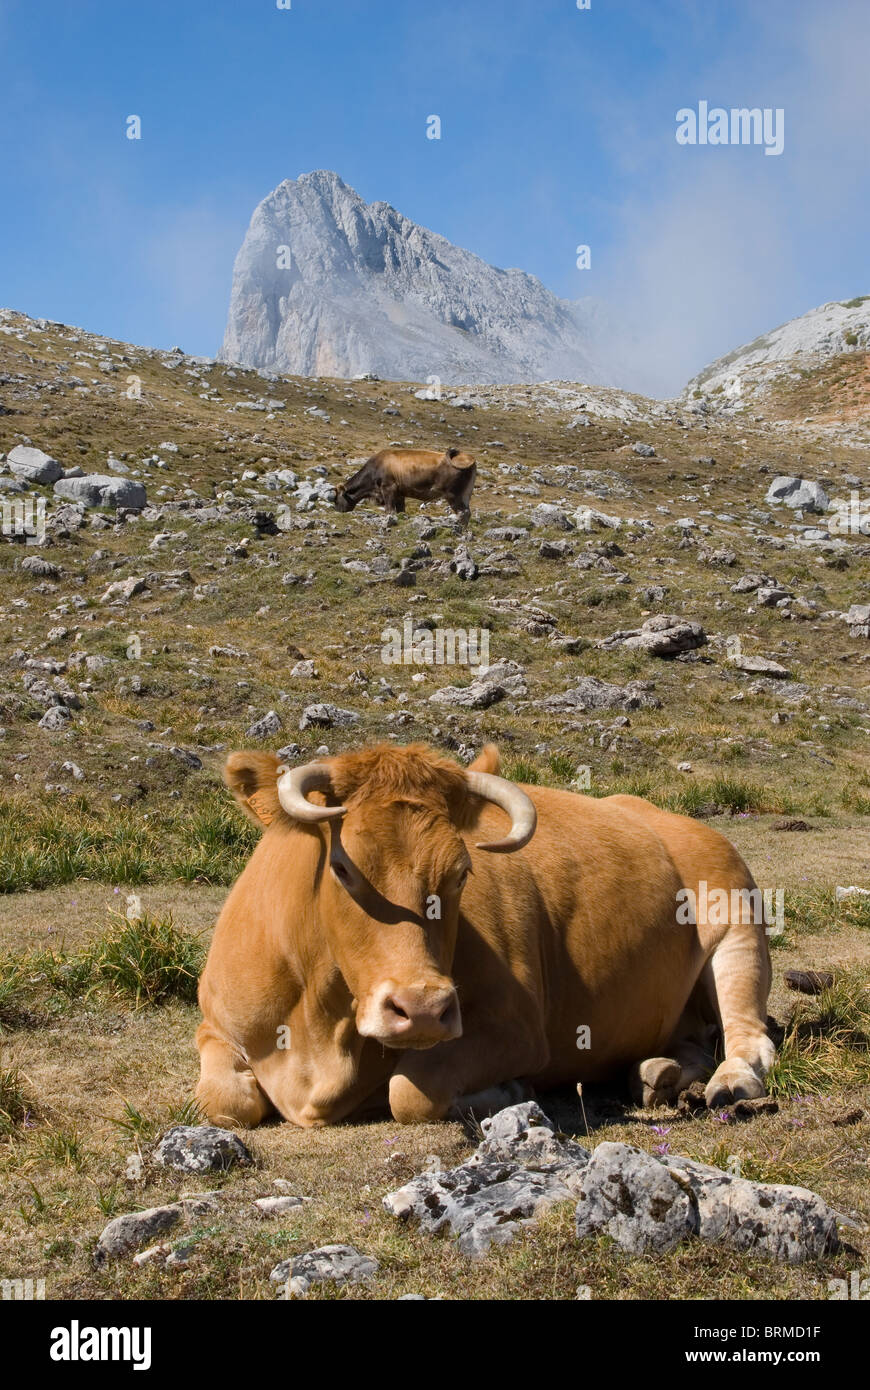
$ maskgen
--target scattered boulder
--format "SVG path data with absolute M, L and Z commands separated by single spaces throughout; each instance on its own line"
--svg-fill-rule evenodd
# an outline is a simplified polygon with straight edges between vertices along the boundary
M 266 1218 L 276 1217 L 284 1214 L 289 1211 L 302 1206 L 307 1199 L 300 1196 L 289 1195 L 271 1196 L 255 1199 L 253 1204 L 260 1216 Z
M 63 503 L 52 511 L 47 520 L 51 531 L 61 539 L 85 527 L 86 521 L 83 507 L 67 503 Z
M 201 770 L 203 765 L 202 761 L 198 756 L 190 750 L 178 746 L 172 745 L 169 750 L 170 754 L 183 764 L 187 769 L 192 771 Z
M 731 586 L 731 592 L 740 594 L 753 592 L 763 587 L 776 586 L 776 581 L 769 576 L 759 573 L 751 572 L 742 576 Z
M 280 732 L 283 727 L 282 720 L 276 711 L 270 710 L 247 729 L 246 736 L 253 739 L 264 740 Z
M 521 1164 L 539 1171 L 559 1174 L 569 1187 L 576 1182 L 577 1174 L 588 1163 L 589 1155 L 587 1150 L 572 1140 L 558 1133 L 549 1119 L 534 1100 L 509 1106 L 482 1120 L 481 1129 L 484 1136 L 472 1161 L 494 1158 Z
M 39 720 L 38 727 L 44 731 L 55 732 L 64 729 L 72 717 L 70 708 L 63 703 L 51 706 Z
M 569 542 L 564 540 L 544 540 L 539 547 L 539 554 L 542 558 L 560 560 L 569 558 L 573 553 L 573 548 Z
M 633 681 L 624 686 L 610 683 L 591 676 L 583 676 L 573 688 L 547 698 L 542 702 L 545 709 L 557 711 L 578 711 L 608 709 L 619 709 L 626 711 L 641 708 L 661 708 L 661 700 L 651 693 L 654 687 L 652 682 Z
M 647 619 L 640 629 L 616 632 L 598 644 L 605 648 L 621 645 L 628 649 L 645 651 L 651 656 L 668 657 L 699 648 L 707 643 L 707 635 L 699 623 L 683 619 L 676 615 L 660 614 Z
M 522 697 L 528 694 L 523 666 L 513 661 L 504 660 L 487 667 L 479 667 L 474 680 L 465 687 L 447 686 L 441 688 L 429 697 L 432 703 L 449 705 L 471 709 L 485 709 L 509 696 Z
M 779 663 L 766 658 L 736 654 L 731 657 L 731 664 L 737 669 L 747 674 L 759 675 L 777 679 L 787 679 L 791 678 L 791 672 Z
M 147 586 L 144 577 L 131 577 L 125 580 L 119 580 L 110 584 L 99 600 L 101 604 L 128 603 L 132 598 L 145 590 Z
M 836 901 L 840 902 L 853 897 L 870 897 L 870 889 L 854 885 L 850 886 L 841 886 L 837 885 L 835 891 Z
M 819 513 L 825 512 L 830 505 L 828 496 L 823 487 L 818 483 L 798 477 L 782 475 L 774 478 L 769 487 L 764 501 L 769 504 L 784 504 L 790 508 Z
M 478 575 L 478 567 L 471 554 L 466 544 L 462 543 L 456 550 L 450 564 L 450 570 L 463 580 L 475 580 Z
M 727 1245 L 734 1249 L 759 1254 L 783 1263 L 795 1264 L 818 1259 L 837 1250 L 839 1244 L 836 1213 L 817 1195 L 805 1188 L 790 1185 L 757 1183 L 728 1174 L 719 1169 L 688 1158 L 676 1157 L 667 1161 L 668 1171 L 678 1183 L 687 1183 L 696 1213 L 696 1234 L 702 1240 Z
M 107 475 L 88 474 L 78 478 L 63 478 L 54 484 L 54 495 L 87 507 L 103 507 L 128 508 L 132 510 L 142 510 L 147 504 L 146 490 L 142 484 L 130 478 L 120 478 Z
M 31 556 L 22 560 L 20 567 L 22 571 L 36 577 L 56 580 L 60 578 L 60 571 L 59 567 L 39 556 Z
M 553 504 L 547 503 L 540 503 L 533 511 L 531 515 L 531 523 L 535 528 L 552 527 L 565 531 L 571 531 L 576 529 L 575 524 L 563 509 Z
M 286 1286 L 287 1297 L 305 1297 L 313 1284 L 322 1282 L 353 1283 L 370 1282 L 379 1268 L 378 1262 L 370 1256 L 362 1255 L 352 1246 L 340 1244 L 327 1245 L 281 1262 L 272 1269 L 269 1281 Z
M 870 605 L 853 604 L 844 616 L 845 620 L 849 625 L 849 636 L 857 638 L 870 638 Z
M 101 1264 L 110 1258 L 118 1258 L 157 1235 L 170 1229 L 182 1220 L 184 1210 L 180 1202 L 125 1215 L 116 1218 L 105 1227 L 98 1241 L 94 1262 Z
M 304 710 L 299 722 L 299 730 L 303 731 L 310 727 L 346 727 L 357 723 L 360 717 L 356 712 L 339 707 L 329 703 L 320 703 L 307 706 Z
M 108 1223 L 99 1237 L 94 1257 L 95 1264 L 100 1267 L 110 1259 L 120 1258 L 139 1246 L 179 1224 L 185 1218 L 214 1211 L 219 1203 L 216 1194 L 205 1193 L 183 1199 L 179 1202 L 119 1216 Z
M 219 657 L 237 660 L 249 660 L 249 654 L 245 651 L 231 645 L 212 645 L 209 649 L 209 656 L 213 658 Z
M 788 590 L 772 585 L 770 586 L 760 586 L 756 592 L 756 601 L 760 607 L 774 607 L 792 598 L 793 594 Z
M 520 526 L 506 526 L 486 529 L 484 539 L 501 543 L 514 542 L 525 539 L 528 535 L 528 529 Z
M 216 1170 L 223 1171 L 238 1163 L 247 1164 L 252 1161 L 250 1152 L 239 1136 L 232 1131 L 208 1125 L 198 1126 L 179 1125 L 172 1128 L 165 1133 L 155 1148 L 153 1157 L 156 1164 L 192 1173 L 203 1173 Z
M 7 462 L 14 477 L 24 484 L 52 485 L 63 477 L 63 467 L 58 461 L 36 447 L 21 445 L 17 445 L 8 453 Z

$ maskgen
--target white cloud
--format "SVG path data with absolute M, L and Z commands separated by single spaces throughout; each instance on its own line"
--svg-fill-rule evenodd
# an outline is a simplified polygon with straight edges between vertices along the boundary
M 870 48 L 870 6 L 849 1 L 795 14 L 793 5 L 759 13 L 759 43 L 754 55 L 717 54 L 653 130 L 640 127 L 637 109 L 608 108 L 609 137 L 616 156 L 631 172 L 626 182 L 631 191 L 615 216 L 616 234 L 607 254 L 606 283 L 599 289 L 633 322 L 635 342 L 628 352 L 627 383 L 638 389 L 674 393 L 707 362 L 827 299 L 870 291 L 870 269 L 858 251 L 858 239 L 867 215 L 866 132 L 870 125 L 870 87 L 866 74 L 866 55 Z M 768 159 L 760 147 L 678 147 L 673 136 L 677 106 L 694 106 L 701 97 L 721 105 L 782 107 L 785 111 L 785 152 Z

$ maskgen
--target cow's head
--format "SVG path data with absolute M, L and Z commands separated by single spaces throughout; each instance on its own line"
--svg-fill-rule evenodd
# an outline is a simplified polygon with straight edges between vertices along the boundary
M 402 748 L 385 745 L 290 769 L 277 767 L 273 792 L 279 812 L 294 821 L 321 827 L 323 854 L 313 890 L 319 930 L 353 997 L 357 1032 L 391 1048 L 424 1048 L 462 1035 L 460 1002 L 451 973 L 459 923 L 460 897 L 473 864 L 461 830 L 472 830 L 488 801 L 509 814 L 511 827 L 505 838 L 477 846 L 491 852 L 512 852 L 526 844 L 534 832 L 537 817 L 532 801 L 518 786 L 477 766 L 466 770 L 420 745 Z M 478 763 L 497 766 L 495 749 L 487 750 Z
M 341 484 L 335 489 L 335 507 L 339 512 L 346 513 L 353 510 L 359 499 L 348 496 L 345 485 Z

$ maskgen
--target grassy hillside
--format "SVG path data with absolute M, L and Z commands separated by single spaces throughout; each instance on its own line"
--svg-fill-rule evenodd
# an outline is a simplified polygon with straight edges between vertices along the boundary
M 733 1151 L 765 1179 L 806 1182 L 856 1221 L 855 1250 L 866 1249 L 868 1121 L 866 978 L 870 914 L 856 901 L 835 902 L 837 884 L 865 884 L 870 848 L 870 646 L 840 616 L 868 595 L 868 537 L 800 543 L 801 528 L 825 524 L 763 501 L 776 474 L 803 474 L 839 496 L 868 486 L 868 447 L 859 410 L 843 433 L 828 428 L 847 385 L 850 412 L 860 394 L 856 356 L 834 377 L 796 382 L 766 407 L 765 418 L 569 386 L 489 387 L 423 402 L 406 383 L 284 379 L 115 342 L 7 312 L 0 316 L 0 451 L 28 442 L 85 473 L 122 470 L 146 483 L 149 507 L 137 517 L 89 510 L 83 527 L 53 528 L 50 488 L 46 545 L 0 544 L 0 980 L 2 1244 L 26 1254 L 24 1274 L 49 1277 L 49 1297 L 269 1297 L 270 1265 L 314 1243 L 347 1239 L 379 1256 L 388 1274 L 361 1297 L 420 1291 L 447 1296 L 572 1297 L 578 1283 L 603 1296 L 827 1297 L 826 1278 L 861 1265 L 857 1252 L 822 1270 L 786 1271 L 704 1248 L 656 1264 L 576 1246 L 564 1212 L 472 1274 L 457 1253 L 395 1229 L 378 1199 L 398 1183 L 384 1165 L 389 1143 L 404 1154 L 403 1179 L 429 1151 L 454 1159 L 470 1142 L 455 1124 L 401 1133 L 388 1123 L 311 1135 L 283 1126 L 258 1130 L 252 1141 L 264 1168 L 222 1179 L 230 1215 L 197 1234 L 198 1255 L 185 1270 L 92 1270 L 89 1251 L 108 1214 L 156 1203 L 175 1189 L 165 1173 L 127 1179 L 126 1156 L 183 1111 L 195 1079 L 195 1008 L 181 989 L 149 1003 L 101 964 L 107 916 L 135 887 L 149 913 L 173 912 L 183 935 L 205 933 L 255 839 L 220 787 L 221 762 L 231 748 L 296 746 L 292 759 L 377 739 L 422 740 L 466 760 L 487 740 L 500 744 L 508 776 L 566 786 L 587 779 L 593 795 L 631 789 L 672 808 L 708 817 L 740 846 L 762 887 L 786 888 L 787 929 L 775 942 L 775 1014 L 787 1042 L 775 1084 L 781 1111 L 726 1130 L 714 1117 L 664 1117 L 672 1149 L 722 1161 Z M 263 481 L 277 469 L 338 482 L 358 459 L 391 442 L 430 448 L 459 444 L 480 461 L 469 532 L 458 533 L 445 507 L 411 504 L 393 526 L 371 505 L 345 516 Z M 410 617 L 442 627 L 489 629 L 491 662 L 518 662 L 527 691 L 478 710 L 430 701 L 440 687 L 471 682 L 464 668 L 384 664 L 382 633 Z M 580 1112 L 575 1096 L 552 1102 L 567 1128 L 653 1147 L 649 1117 L 604 1094 Z M 702 624 L 708 642 L 671 660 L 601 641 L 663 613 Z M 590 676 L 620 686 L 643 681 L 655 707 L 549 710 L 545 702 Z M 280 1176 L 318 1199 L 285 1229 L 255 1222 L 245 1203 Z M 784 966 L 836 969 L 836 993 L 798 1017 L 781 980 Z M 573 514 L 586 505 L 625 523 L 567 530 L 534 521 L 541 502 Z M 352 725 L 300 727 L 306 707 L 326 702 L 356 715 Z M 784 606 L 760 607 L 754 589 L 733 590 L 744 575 L 759 574 L 790 596 Z M 732 654 L 775 660 L 790 674 L 775 680 L 739 670 Z M 39 726 L 55 691 L 71 713 L 56 732 Z M 144 580 L 129 600 L 102 601 L 112 583 Z M 464 544 L 479 572 L 470 580 L 449 569 Z M 277 728 L 259 739 L 247 730 L 271 711 Z M 776 829 L 798 817 L 809 830 Z M 317 674 L 291 674 L 306 659 Z

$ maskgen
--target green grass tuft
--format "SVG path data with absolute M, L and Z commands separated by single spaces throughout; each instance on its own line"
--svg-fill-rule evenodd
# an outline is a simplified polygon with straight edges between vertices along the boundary
M 18 1067 L 13 1065 L 9 1067 L 0 1066 L 0 1138 L 5 1138 L 12 1134 L 34 1110 L 34 1105 L 27 1095 L 24 1079 Z
M 117 993 L 134 998 L 137 1006 L 159 1003 L 171 997 L 186 1002 L 195 1002 L 198 978 L 205 960 L 205 949 L 200 937 L 177 929 L 171 913 L 162 918 L 146 915 L 130 920 L 119 914 L 114 919 L 107 932 L 92 945 L 90 953 L 94 975 Z
M 811 1094 L 828 1094 L 849 1087 L 870 1084 L 870 992 L 866 970 L 856 969 L 842 973 L 831 988 L 811 999 L 800 1000 L 796 1006 L 767 1081 L 769 1093 L 780 1098 Z

